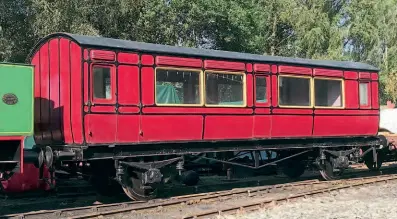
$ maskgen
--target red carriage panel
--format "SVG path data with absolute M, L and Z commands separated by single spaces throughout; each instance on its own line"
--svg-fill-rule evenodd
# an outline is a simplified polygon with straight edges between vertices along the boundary
M 278 108 L 274 108 L 272 112 L 274 114 L 278 114 L 295 115 L 310 115 L 314 112 L 313 111 L 312 109 L 292 109 Z
M 50 114 L 50 128 L 53 141 L 61 142 L 62 140 L 61 130 L 60 123 L 61 119 L 60 104 L 60 93 L 62 92 L 60 89 L 60 74 L 59 70 L 60 68 L 59 39 L 52 39 L 49 43 L 49 65 L 50 71 L 49 75 L 50 85 L 50 99 L 52 103 Z
M 95 105 L 90 107 L 90 111 L 94 113 L 110 113 L 115 112 L 115 106 L 103 105 Z
M 271 114 L 271 109 L 269 108 L 263 108 L 259 107 L 261 108 L 255 108 L 254 113 L 260 115 L 260 114 L 264 114 L 268 115 L 266 114 Z
M 351 116 L 363 115 L 361 116 L 370 115 L 377 115 L 380 113 L 376 110 L 358 110 L 360 109 L 353 110 L 335 109 L 316 109 L 315 112 L 316 115 L 334 115 L 339 116 L 343 115 L 346 116 L 353 115 Z
M 139 142 L 140 128 L 140 115 L 123 115 L 119 114 L 118 116 L 117 114 L 117 123 L 116 142 L 118 142 L 122 143 L 135 142 L 133 143 Z
M 156 64 L 159 66 L 173 66 L 192 67 L 201 68 L 202 66 L 202 62 L 200 59 L 188 58 L 171 57 L 165 56 L 157 56 L 156 59 Z
M 83 100 L 82 91 L 82 71 L 81 73 L 82 65 L 82 52 L 80 47 L 76 43 L 72 42 L 70 46 L 71 46 L 70 52 L 71 60 L 71 94 L 72 98 L 71 107 L 71 116 L 72 130 L 75 144 L 83 144 L 83 133 L 82 110 L 82 104 Z
M 142 116 L 141 137 L 141 141 L 171 141 L 194 140 L 202 140 L 203 118 L 201 115 L 146 115 Z
M 140 111 L 139 107 L 135 106 L 120 106 L 118 110 L 118 112 L 123 114 L 124 113 L 130 113 L 128 114 L 135 113 L 139 113 Z
M 367 72 L 360 72 L 359 75 L 359 79 L 371 79 L 371 74 Z
M 319 69 L 314 69 L 314 76 L 320 76 L 337 77 L 341 77 L 339 78 L 343 77 L 343 71 L 337 70 L 325 69 L 321 69 L 317 68 Z
M 116 141 L 117 114 L 89 114 L 85 116 L 85 138 L 87 142 L 88 143 L 115 143 Z
M 138 105 L 140 100 L 139 99 L 139 70 L 138 66 L 131 66 L 119 65 L 118 68 L 118 101 L 120 105 Z
M 258 73 L 269 73 L 271 69 L 270 70 L 270 65 L 266 64 L 254 64 L 254 71 Z
M 256 115 L 254 118 L 253 137 L 256 138 L 270 138 L 271 136 L 272 118 L 272 116 L 268 115 Z
M 276 65 L 271 65 L 271 73 L 274 74 L 278 73 L 278 66 Z
M 253 136 L 253 121 L 254 117 L 250 115 L 245 116 L 205 116 L 204 137 L 205 140 L 224 139 L 251 139 Z
M 345 71 L 344 74 L 345 79 L 354 79 L 352 80 L 358 79 L 358 73 L 356 72 L 349 71 Z
M 372 88 L 372 96 L 371 94 L 372 98 L 372 109 L 379 109 L 379 97 L 378 82 L 374 81 L 371 82 Z
M 89 52 L 88 49 L 84 49 L 84 53 L 83 51 L 84 55 L 83 53 L 84 59 L 84 60 L 88 60 L 89 58 L 89 54 L 88 56 Z M 66 39 L 62 38 L 60 39 L 64 39 L 64 40 Z
M 43 142 L 51 142 L 51 133 L 48 133 L 49 129 L 50 117 L 49 113 L 51 109 L 50 108 L 51 103 L 49 89 L 50 91 L 49 74 L 49 53 L 48 55 L 49 48 L 49 44 L 47 41 L 40 49 L 39 57 L 40 61 L 40 67 L 39 65 L 40 73 L 40 86 L 36 88 L 40 89 L 40 104 L 39 109 L 36 108 L 40 113 L 39 121 L 40 125 L 40 133 L 42 137 Z
M 254 82 L 253 75 L 251 74 L 247 74 L 246 77 L 246 89 L 247 89 L 246 93 L 247 107 L 252 107 L 254 102 L 252 96 L 253 98 L 254 92 L 253 86 Z
M 311 137 L 312 135 L 313 115 L 290 115 L 295 113 L 291 111 L 284 115 L 272 115 L 271 128 L 271 137 Z
M 142 83 L 141 81 L 142 93 L 142 102 L 143 106 L 152 105 L 154 105 L 154 94 L 155 90 L 154 83 L 154 69 L 150 67 L 142 67 L 141 71 Z
M 89 89 L 91 89 L 90 84 L 89 77 L 88 79 L 89 71 L 89 64 L 88 62 L 84 62 L 83 66 L 83 79 L 84 87 L 83 85 L 84 93 L 84 106 L 88 106 L 88 102 L 91 101 L 89 97 Z
M 286 66 L 280 65 L 282 66 L 278 66 L 278 72 L 281 73 L 288 73 L 304 75 L 312 75 L 312 69 L 310 68 L 304 67 L 290 66 Z
M 74 142 L 72 133 L 70 107 L 71 109 L 71 101 L 70 103 L 71 95 L 71 83 L 70 85 L 71 77 L 71 70 L 70 61 L 71 57 L 70 50 L 70 41 L 64 38 L 60 38 L 60 82 L 61 80 L 60 86 L 61 94 L 60 109 L 63 116 L 62 122 L 63 126 L 63 130 L 64 140 L 67 143 L 72 143 Z M 88 98 L 88 91 L 85 95 L 87 101 Z M 86 84 L 88 84 L 88 80 L 86 78 Z
M 250 73 L 253 71 L 253 68 L 251 63 L 247 63 L 249 64 L 246 64 L 246 71 Z
M 138 64 L 139 62 L 139 55 L 134 53 L 124 53 L 120 52 L 119 54 L 118 52 L 118 57 L 117 59 L 119 63 L 128 64 Z
M 371 73 L 371 79 L 374 80 L 378 80 L 379 78 L 378 74 L 376 73 Z
M 357 109 L 359 106 L 359 99 L 358 95 L 359 95 L 358 81 L 354 80 L 345 80 L 345 107 L 348 109 Z
M 328 116 L 324 115 L 316 115 L 314 122 L 313 136 L 319 136 L 323 137 L 330 136 L 351 136 L 376 135 L 378 128 L 379 123 L 377 115 L 352 115 L 348 116 L 344 115 L 337 116 L 337 115 Z
M 350 110 L 320 109 L 322 110 L 316 109 L 315 114 L 313 134 L 315 136 L 330 136 L 363 135 L 372 135 L 378 128 L 378 123 L 374 123 L 373 121 L 378 115 L 380 113 L 376 110 Z M 371 119 L 364 119 L 368 117 Z
M 153 56 L 149 55 L 142 55 L 141 58 L 141 64 L 146 66 L 150 65 L 148 66 L 154 65 L 154 60 Z
M 278 80 L 276 75 L 272 75 L 271 78 L 271 102 L 273 107 L 277 107 L 278 105 Z
M 90 55 L 91 60 L 106 61 L 110 61 L 112 62 L 116 60 L 116 56 L 115 52 L 111 51 L 95 50 L 91 50 Z
M 219 61 L 211 60 L 205 60 L 204 63 L 204 68 L 207 69 L 215 69 L 232 70 L 241 71 L 245 71 L 245 64 L 240 62 Z

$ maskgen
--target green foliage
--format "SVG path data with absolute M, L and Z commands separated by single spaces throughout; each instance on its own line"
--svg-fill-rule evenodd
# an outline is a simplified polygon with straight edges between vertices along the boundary
M 349 60 L 369 63 L 381 67 L 381 92 L 382 102 L 389 98 L 397 100 L 397 7 L 397 0 L 273 0 L 196 0 L 73 0 L 2 0 L 0 4 L 0 61 L 23 62 L 30 49 L 39 38 L 54 32 L 70 32 L 80 34 L 93 35 L 172 45 L 208 48 L 262 54 L 320 59 Z

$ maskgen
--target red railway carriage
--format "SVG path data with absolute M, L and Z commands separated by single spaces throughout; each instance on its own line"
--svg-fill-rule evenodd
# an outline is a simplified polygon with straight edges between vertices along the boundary
M 378 69 L 368 64 L 348 62 L 310 60 L 168 46 L 105 38 L 61 33 L 55 33 L 44 38 L 35 46 L 29 58 L 35 69 L 35 139 L 38 146 L 47 146 L 46 160 L 54 160 L 59 167 L 83 161 L 87 163 L 95 176 L 116 178 L 131 198 L 150 198 L 158 183 L 163 182 L 166 174 L 164 168 L 174 165 L 187 185 L 197 181 L 193 170 L 202 161 L 208 161 L 212 164 L 224 167 L 237 165 L 249 169 L 258 170 L 275 163 L 282 165 L 286 174 L 292 177 L 301 175 L 305 168 L 304 161 L 310 160 L 317 164 L 325 179 L 337 178 L 339 171 L 347 167 L 349 158 L 360 159 L 373 150 L 375 159 L 380 140 L 376 137 L 379 121 L 378 82 Z M 250 154 L 251 165 L 238 158 L 242 153 Z M 261 155 L 270 151 L 277 153 L 276 158 Z

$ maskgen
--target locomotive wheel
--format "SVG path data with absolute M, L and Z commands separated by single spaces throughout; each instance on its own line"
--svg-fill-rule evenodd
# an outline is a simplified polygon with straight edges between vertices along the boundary
M 329 181 L 339 179 L 342 174 L 343 174 L 344 169 L 340 169 L 340 170 L 336 172 L 333 167 L 333 163 L 332 163 L 331 159 L 327 158 L 324 162 L 324 164 L 322 165 L 320 165 L 320 173 L 325 180 Z
M 157 189 L 152 187 L 153 186 L 146 186 L 142 185 L 142 173 L 133 172 L 129 171 L 125 171 L 127 172 L 123 175 L 122 182 L 122 188 L 124 192 L 130 199 L 138 201 L 147 201 L 156 197 L 157 195 Z
M 384 157 L 382 152 L 381 151 L 377 151 L 376 153 L 377 157 L 377 162 L 374 162 L 373 158 L 373 154 L 371 153 L 366 154 L 364 157 L 364 162 L 368 169 L 372 171 L 376 171 L 380 169 L 383 163 L 383 161 Z
M 288 177 L 292 179 L 295 179 L 301 176 L 305 171 L 305 164 L 302 162 L 298 160 L 287 160 L 283 166 L 282 170 L 284 174 Z

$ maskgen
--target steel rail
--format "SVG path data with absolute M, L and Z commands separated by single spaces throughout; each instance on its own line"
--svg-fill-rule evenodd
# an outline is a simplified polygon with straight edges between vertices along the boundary
M 229 214 L 236 214 L 242 211 L 252 211 L 259 210 L 263 208 L 267 205 L 273 204 L 277 204 L 279 202 L 287 202 L 293 200 L 293 199 L 304 198 L 318 194 L 329 193 L 329 192 L 344 189 L 361 186 L 365 185 L 391 181 L 397 180 L 397 174 L 381 177 L 377 176 L 372 180 L 364 178 L 359 178 L 364 182 L 360 182 L 346 185 L 337 186 L 329 188 L 320 189 L 314 190 L 307 192 L 295 194 L 295 195 L 278 198 L 250 203 L 233 207 L 216 210 L 212 210 L 198 213 L 187 216 L 182 217 L 182 219 L 207 218 L 213 216 Z

